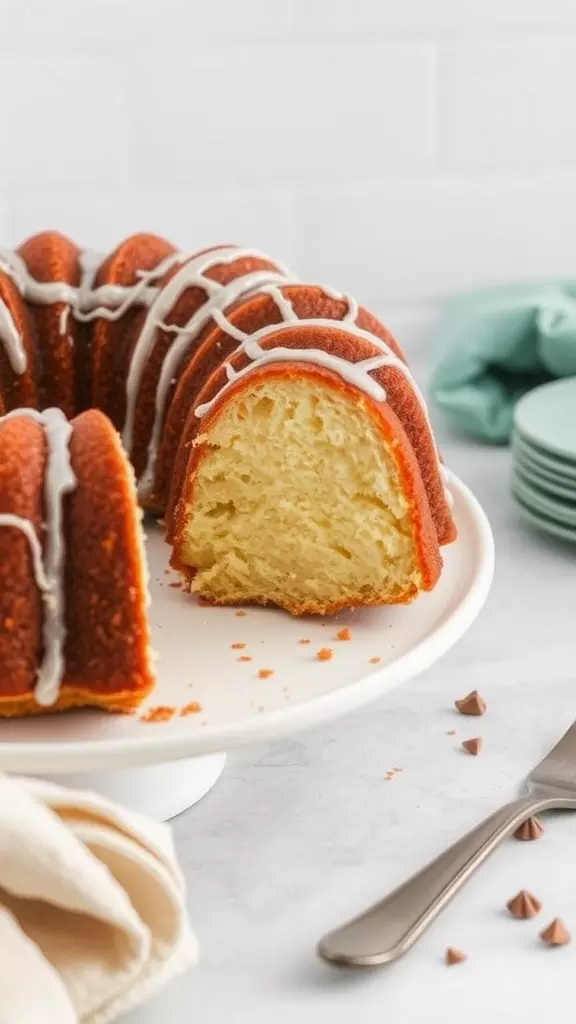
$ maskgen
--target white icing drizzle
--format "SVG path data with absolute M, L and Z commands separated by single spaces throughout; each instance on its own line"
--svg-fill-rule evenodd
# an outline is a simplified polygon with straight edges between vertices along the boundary
M 0 249 L 0 270 L 10 276 L 18 288 L 24 299 L 36 304 L 51 304 L 59 302 L 74 304 L 76 300 L 77 289 L 65 282 L 60 281 L 50 282 L 39 282 L 30 274 L 22 257 L 15 252 L 5 249 Z
M 105 284 L 94 289 L 93 284 L 101 262 L 100 256 L 88 248 L 79 254 L 81 278 L 78 288 L 61 281 L 39 282 L 30 274 L 24 261 L 20 255 L 8 249 L 0 249 L 0 270 L 9 275 L 18 288 L 23 298 L 33 304 L 48 305 L 61 302 L 68 306 L 77 320 L 86 322 L 99 317 L 110 320 L 118 320 L 133 304 L 151 306 L 161 290 L 152 286 L 152 282 L 159 279 L 170 269 L 187 258 L 186 254 L 177 252 L 167 257 L 151 270 L 137 270 L 137 281 L 131 285 Z
M 67 333 L 68 322 L 70 311 L 70 305 L 65 305 L 62 310 L 59 316 L 59 334 L 64 337 Z
M 44 569 L 42 548 L 38 537 L 30 520 L 24 518 L 10 513 L 0 514 L 0 527 L 5 526 L 15 528 L 21 531 L 28 541 L 32 558 L 35 581 L 40 591 L 47 594 L 50 590 L 50 584 Z
M 237 340 L 241 342 L 238 351 L 242 351 L 251 360 L 248 365 L 237 371 L 226 364 L 229 379 L 212 399 L 196 408 L 195 415 L 201 419 L 219 399 L 232 382 L 252 372 L 261 365 L 277 361 L 290 361 L 311 362 L 333 370 L 343 378 L 378 401 L 386 401 L 385 389 L 370 375 L 370 371 L 388 365 L 398 367 L 406 377 L 427 414 L 425 402 L 408 367 L 382 339 L 352 324 L 328 319 L 318 318 L 284 321 L 280 324 L 268 325 L 251 335 L 246 334 L 230 324 L 224 315 L 220 314 L 216 319 L 219 326 Z M 269 335 L 286 330 L 319 327 L 344 330 L 380 349 L 382 354 L 359 362 L 353 363 L 341 357 L 330 354 L 321 349 L 276 347 L 268 350 L 262 349 L 259 343 Z
M 187 258 L 186 254 L 179 252 L 173 253 L 160 262 L 156 267 L 150 270 L 138 270 L 136 275 L 138 279 L 135 284 L 128 286 L 113 284 L 102 285 L 96 288 L 92 287 L 100 263 L 92 263 L 92 254 L 86 249 L 80 256 L 80 263 L 84 273 L 78 290 L 79 296 L 74 315 L 80 322 L 87 322 L 99 317 L 112 321 L 118 320 L 132 306 L 137 304 L 149 307 L 154 303 L 160 292 L 159 287 L 153 287 L 152 282 L 161 278 L 174 266 L 182 262 Z
M 75 488 L 77 481 L 71 466 L 69 443 L 72 427 L 60 409 L 51 408 L 41 412 L 31 409 L 17 409 L 7 414 L 2 420 L 23 416 L 28 416 L 42 425 L 45 431 L 48 451 L 45 473 L 44 496 L 46 523 L 46 538 L 43 552 L 31 522 L 16 516 L 5 515 L 0 518 L 0 525 L 17 527 L 27 537 L 31 550 L 35 579 L 44 601 L 44 613 L 42 630 L 43 642 L 43 658 L 39 667 L 34 693 L 36 702 L 43 706 L 50 706 L 56 702 L 64 670 L 64 646 L 66 634 L 64 579 L 65 545 L 63 529 L 63 497 Z
M 11 367 L 16 374 L 21 375 L 25 372 L 27 361 L 26 354 L 22 339 L 17 329 L 7 305 L 4 301 L 0 300 L 0 342 L 3 345 Z
M 0 248 L 0 270 L 12 279 L 25 301 L 39 305 L 64 304 L 58 320 L 58 330 L 61 337 L 67 334 L 70 312 L 79 322 L 88 322 L 99 317 L 112 321 L 120 319 L 132 306 L 137 304 L 150 307 L 158 297 L 161 288 L 153 286 L 153 282 L 159 279 L 170 269 L 187 258 L 186 254 L 177 252 L 167 257 L 151 270 L 139 270 L 136 275 L 138 279 L 132 286 L 109 284 L 94 288 L 93 284 L 102 259 L 92 250 L 84 250 L 79 255 L 81 278 L 79 286 L 75 287 L 61 281 L 47 282 L 37 281 L 29 272 L 25 262 L 19 254 L 11 250 Z M 0 300 L 0 343 L 4 348 L 13 371 L 20 376 L 25 372 L 27 364 L 26 354 L 23 343 L 6 303 Z
M 254 271 L 236 278 L 224 285 L 204 275 L 212 267 L 248 258 L 270 259 L 258 251 L 232 246 L 204 253 L 190 260 L 168 283 L 150 309 L 133 354 L 126 385 L 126 417 L 122 436 L 125 448 L 130 453 L 132 448 L 135 413 L 138 393 L 143 373 L 154 344 L 157 328 L 166 329 L 177 336 L 164 358 L 156 392 L 154 421 L 147 453 L 147 464 L 139 482 L 138 491 L 140 497 L 146 496 L 152 486 L 169 390 L 181 360 L 191 342 L 195 339 L 214 313 L 230 305 L 242 296 L 259 289 L 263 285 L 283 283 L 290 279 L 288 270 L 268 270 Z M 184 291 L 193 286 L 202 288 L 209 296 L 184 326 L 165 325 L 163 321 Z
M 284 295 L 279 286 L 269 284 L 257 289 L 261 293 L 269 294 L 273 299 L 282 317 L 283 321 L 298 321 L 298 317 L 294 310 L 293 306 L 288 297 Z
M 347 295 L 346 297 L 348 304 L 348 310 L 344 317 L 342 322 L 355 324 L 359 309 L 358 305 L 355 299 Z

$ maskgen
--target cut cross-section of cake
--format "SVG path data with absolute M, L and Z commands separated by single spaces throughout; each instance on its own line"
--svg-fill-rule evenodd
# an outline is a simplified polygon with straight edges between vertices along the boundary
M 172 563 L 201 597 L 216 603 L 274 603 L 295 614 L 334 612 L 341 608 L 367 604 L 406 603 L 436 584 L 442 566 L 439 545 L 454 539 L 455 531 L 439 458 L 423 400 L 403 359 L 390 343 L 348 321 L 296 318 L 288 302 L 281 302 L 282 321 L 247 335 L 220 314 L 216 322 L 234 338 L 238 346 L 227 362 L 212 373 L 188 417 L 180 443 L 179 467 L 172 482 L 176 493 Z

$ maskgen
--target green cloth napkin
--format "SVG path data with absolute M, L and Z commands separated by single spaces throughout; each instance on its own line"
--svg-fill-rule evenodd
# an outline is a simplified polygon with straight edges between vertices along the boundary
M 506 443 L 511 433 L 514 405 L 527 391 L 553 378 L 576 375 L 576 280 L 559 280 L 520 286 L 506 286 L 457 298 L 447 304 L 439 323 L 439 343 L 442 353 L 431 382 L 432 401 L 463 431 L 479 439 L 495 443 Z

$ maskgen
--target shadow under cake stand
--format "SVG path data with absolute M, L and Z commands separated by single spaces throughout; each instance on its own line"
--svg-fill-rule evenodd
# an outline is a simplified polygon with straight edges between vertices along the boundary
M 275 609 L 206 607 L 180 589 L 175 574 L 168 571 L 168 549 L 156 524 L 147 523 L 147 548 L 150 567 L 152 643 L 158 657 L 158 681 L 153 694 L 135 716 L 111 715 L 89 710 L 0 722 L 0 770 L 46 777 L 77 788 L 91 789 L 157 818 L 169 819 L 198 801 L 211 789 L 224 769 L 225 752 L 236 745 L 268 740 L 333 719 L 382 696 L 432 665 L 465 633 L 481 609 L 491 585 L 494 563 L 493 539 L 486 515 L 468 488 L 452 474 L 450 482 L 459 537 L 455 543 L 443 549 L 444 569 L 437 588 L 408 607 L 387 607 L 342 613 L 335 618 L 296 619 Z M 164 720 L 143 721 L 150 708 L 177 709 Z M 319 660 L 316 655 L 322 647 L 333 651 L 330 660 Z M 339 640 L 336 634 L 348 626 L 351 639 Z M 153 714 L 157 720 L 170 710 Z

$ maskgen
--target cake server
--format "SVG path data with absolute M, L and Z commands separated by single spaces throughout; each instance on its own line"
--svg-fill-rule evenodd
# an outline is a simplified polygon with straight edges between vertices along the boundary
M 527 780 L 528 795 L 513 801 L 494 813 L 381 901 L 354 919 L 326 935 L 317 946 L 320 956 L 336 965 L 375 966 L 392 962 L 407 952 L 452 898 L 502 840 L 513 832 L 530 816 L 554 808 L 576 809 L 576 721 L 544 760 L 532 771 Z

